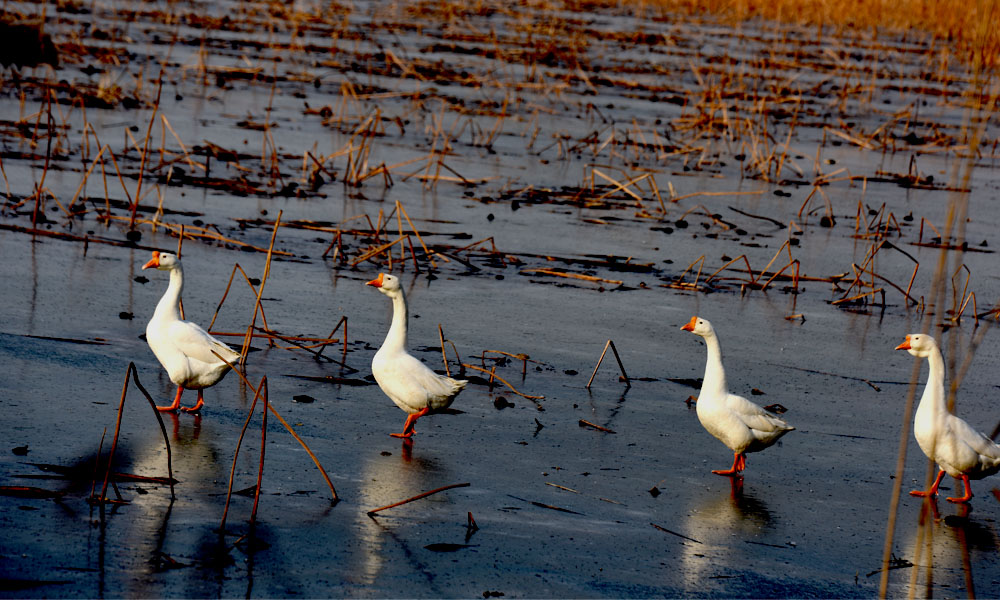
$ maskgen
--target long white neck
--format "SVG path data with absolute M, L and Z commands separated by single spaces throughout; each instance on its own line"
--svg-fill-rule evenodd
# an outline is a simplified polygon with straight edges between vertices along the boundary
M 725 373 L 722 363 L 722 359 L 721 348 L 717 337 L 713 331 L 708 335 L 703 337 L 707 348 L 707 358 L 705 372 L 700 396 L 712 397 L 728 395 L 728 391 Z
M 179 304 L 181 297 L 183 285 L 183 274 L 181 266 L 179 264 L 170 270 L 170 280 L 168 288 L 158 303 L 154 313 L 153 318 L 159 320 L 180 320 Z
M 391 296 L 393 304 L 393 315 L 390 327 L 382 347 L 383 349 L 404 351 L 407 345 L 408 311 L 404 291 L 400 288 L 397 293 Z
M 928 379 L 924 391 L 917 409 L 917 416 L 930 415 L 938 419 L 947 413 L 944 390 L 944 364 L 942 355 L 939 349 L 935 348 L 927 357 L 929 369 Z

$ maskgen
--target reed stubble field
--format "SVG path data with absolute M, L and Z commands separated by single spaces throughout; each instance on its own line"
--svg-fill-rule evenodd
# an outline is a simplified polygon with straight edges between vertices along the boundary
M 7 2 L 7 20 L 44 21 L 60 63 L 5 71 L 0 107 L 3 213 L 0 219 L 4 449 L 0 463 L 0 572 L 4 596 L 746 596 L 999 595 L 995 479 L 976 483 L 972 512 L 941 501 L 936 513 L 905 491 L 925 485 L 926 461 L 906 430 L 908 401 L 920 392 L 910 356 L 892 350 L 906 334 L 928 328 L 942 340 L 959 414 L 989 434 L 997 421 L 997 349 L 989 325 L 997 319 L 998 146 L 995 3 L 937 14 L 865 12 L 826 2 L 813 13 L 752 14 L 739 4 L 695 8 L 678 3 L 441 3 Z M 140 335 L 167 282 L 139 269 L 153 249 L 180 251 L 186 267 L 185 314 L 244 352 L 242 370 L 208 391 L 202 415 L 164 415 L 164 436 L 135 379 L 162 405 L 173 388 Z M 701 428 L 689 402 L 704 368 L 704 346 L 678 329 L 693 313 L 712 320 L 721 338 L 732 391 L 784 409 L 795 430 L 778 446 L 752 456 L 743 481 L 710 474 L 727 464 L 730 453 Z M 428 365 L 472 380 L 449 413 L 425 418 L 412 442 L 389 438 L 402 416 L 371 380 L 369 364 L 389 325 L 388 305 L 364 283 L 383 270 L 401 276 L 411 304 L 411 347 Z M 399 507 L 368 512 L 430 490 L 466 483 Z M 264 391 L 272 414 L 261 438 Z M 615 347 L 591 377 L 608 339 Z

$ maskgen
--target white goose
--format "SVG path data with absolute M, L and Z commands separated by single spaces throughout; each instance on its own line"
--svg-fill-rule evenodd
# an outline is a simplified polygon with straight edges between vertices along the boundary
M 729 470 L 712 470 L 715 474 L 732 476 L 740 474 L 745 469 L 746 453 L 760 451 L 772 445 L 785 434 L 795 428 L 776 416 L 769 413 L 756 404 L 742 397 L 728 393 L 719 340 L 710 322 L 695 316 L 680 329 L 696 334 L 704 339 L 708 354 L 704 378 L 696 406 L 697 415 L 704 428 L 734 452 L 734 464 Z
M 938 488 L 945 473 L 962 480 L 965 488 L 964 496 L 947 498 L 950 502 L 965 503 L 972 498 L 970 479 L 981 479 L 1000 471 L 1000 446 L 947 410 L 945 401 L 943 357 L 934 337 L 924 334 L 910 334 L 905 337 L 905 341 L 897 346 L 896 350 L 904 349 L 914 356 L 928 359 L 929 371 L 927 383 L 915 414 L 914 435 L 923 453 L 937 463 L 940 469 L 934 482 L 928 491 L 913 490 L 910 494 L 916 496 L 936 496 Z
M 187 412 L 197 411 L 204 405 L 203 389 L 219 382 L 229 372 L 229 366 L 211 352 L 214 351 L 231 362 L 236 361 L 241 356 L 225 344 L 216 339 L 195 323 L 181 320 L 179 307 L 183 285 L 183 273 L 180 260 L 173 254 L 154 251 L 151 258 L 141 269 L 155 268 L 170 272 L 170 282 L 146 328 L 147 343 L 168 374 L 171 381 L 179 387 L 173 405 L 156 407 L 161 411 L 175 411 L 179 408 Z M 195 389 L 199 393 L 195 407 L 180 408 L 181 395 L 185 389 Z
M 413 435 L 416 420 L 434 410 L 441 410 L 450 406 L 455 398 L 468 383 L 464 380 L 457 380 L 437 374 L 407 352 L 407 330 L 408 312 L 404 292 L 397 277 L 380 272 L 378 278 L 366 283 L 377 288 L 380 292 L 393 300 L 393 317 L 387 336 L 372 360 L 372 372 L 380 388 L 399 408 L 408 413 L 402 432 L 389 434 L 395 437 L 408 438 Z

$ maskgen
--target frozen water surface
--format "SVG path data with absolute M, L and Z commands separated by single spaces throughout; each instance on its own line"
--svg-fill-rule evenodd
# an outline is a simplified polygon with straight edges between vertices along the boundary
M 0 106 L 5 196 L 0 245 L 2 451 L 0 455 L 0 596 L 61 597 L 471 597 L 870 597 L 876 593 L 913 358 L 892 349 L 929 316 L 948 323 L 946 358 L 969 363 L 958 396 L 958 413 L 989 433 L 998 419 L 995 335 L 991 331 L 969 352 L 998 298 L 996 116 L 969 101 L 973 77 L 958 63 L 940 63 L 920 35 L 876 38 L 760 23 L 742 25 L 616 10 L 423 3 L 291 4 L 93 2 L 47 7 L 47 28 L 64 57 L 58 72 L 43 66 L 4 81 Z M 341 497 L 337 504 L 303 448 L 271 418 L 256 527 L 248 526 L 253 497 L 234 495 L 224 534 L 219 531 L 234 450 L 254 394 L 235 374 L 209 390 L 201 415 L 164 415 L 177 485 L 119 480 L 122 504 L 89 505 L 100 441 L 106 461 L 128 363 L 158 402 L 167 403 L 174 389 L 141 336 L 166 283 L 165 273 L 139 271 L 152 249 L 175 250 L 182 225 L 186 317 L 208 326 L 235 265 L 262 279 L 275 218 L 282 218 L 262 299 L 269 327 L 285 336 L 324 338 L 346 316 L 322 358 L 257 337 L 245 371 L 254 386 L 266 374 L 270 400 L 321 460 Z M 1000 596 L 995 478 L 975 483 L 971 512 L 942 501 L 923 528 L 920 500 L 902 494 L 893 546 L 889 594 Z M 410 304 L 410 349 L 430 366 L 443 371 L 437 325 L 443 326 L 452 374 L 464 363 L 492 369 L 530 400 L 476 371 L 449 413 L 422 418 L 411 442 L 390 438 L 404 418 L 370 378 L 369 364 L 388 327 L 391 307 L 364 282 L 389 268 L 403 279 Z M 732 461 L 727 449 L 703 430 L 685 399 L 696 394 L 706 355 L 701 340 L 678 330 L 694 313 L 712 320 L 721 338 L 731 390 L 765 404 L 781 404 L 796 430 L 749 462 L 742 482 L 710 474 Z M 166 453 L 153 413 L 133 386 L 124 409 L 115 472 L 166 477 Z M 246 332 L 256 297 L 238 274 L 212 331 Z M 236 463 L 234 491 L 255 485 L 261 440 L 257 413 Z M 902 490 L 922 488 L 927 462 L 910 440 Z M 632 381 L 627 388 L 610 352 L 588 391 L 586 381 L 611 338 Z M 371 509 L 456 482 L 468 484 L 368 517 Z M 933 274 L 942 252 L 947 258 L 944 299 L 932 301 Z M 980 152 L 970 159 L 962 126 L 982 122 Z M 961 227 L 942 240 L 950 209 L 968 205 Z M 39 5 L 12 2 L 10 14 L 35 17 Z M 58 498 L 18 495 L 12 486 L 36 487 Z M 142 183 L 132 238 L 127 235 L 141 171 Z M 521 362 L 487 350 L 529 356 L 524 376 Z M 362 256 L 401 237 L 391 252 Z

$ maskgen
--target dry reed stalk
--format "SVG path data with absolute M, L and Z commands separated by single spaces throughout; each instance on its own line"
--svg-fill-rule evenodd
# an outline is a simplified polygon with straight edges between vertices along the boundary
M 609 339 L 606 343 L 599 359 L 594 369 L 591 377 L 585 387 L 589 390 L 599 368 L 604 358 L 609 347 L 611 348 L 615 357 L 621 372 L 621 378 L 626 382 L 626 389 L 630 389 L 631 385 L 630 380 L 626 372 L 618 352 L 612 340 Z
M 589 421 L 583 419 L 579 419 L 578 423 L 580 427 L 589 427 L 603 432 L 612 434 L 616 434 L 616 432 L 608 428 L 597 425 Z
M 766 291 L 767 287 L 779 276 L 787 269 L 794 266 L 793 285 L 794 293 L 797 294 L 798 292 L 799 272 L 800 262 L 796 259 L 787 264 L 778 271 L 766 282 L 761 287 L 761 291 Z
M 392 265 L 391 252 L 388 251 L 397 244 L 403 245 L 402 244 L 407 238 L 400 237 L 393 241 L 369 250 L 354 260 L 350 265 L 353 268 L 358 264 L 373 257 L 383 253 L 386 253 L 389 260 L 389 268 L 391 271 Z
M 437 266 L 432 255 L 416 227 L 413 224 L 407 212 L 403 207 L 401 203 L 397 199 L 396 204 L 396 209 L 400 211 L 413 231 L 425 252 L 425 255 L 430 262 L 432 267 L 436 268 Z
M 257 295 L 253 314 L 246 335 L 242 349 L 240 363 L 241 367 L 245 367 L 246 362 L 249 352 L 252 333 L 254 329 L 258 313 L 262 313 L 262 303 L 261 305 L 262 294 L 269 275 L 274 244 L 279 227 L 283 211 L 280 211 L 275 221 L 266 260 L 264 272 L 257 290 Z
M 683 219 L 690 214 L 700 211 L 713 222 L 713 224 L 721 226 L 726 231 L 736 228 L 733 224 L 727 222 L 718 217 L 706 208 L 704 205 L 698 204 L 690 208 L 681 215 L 678 219 Z
M 507 386 L 513 393 L 530 400 L 540 400 L 545 398 L 545 396 L 536 396 L 525 394 L 519 391 L 507 381 L 484 368 L 482 368 L 472 364 L 462 363 L 463 367 L 468 368 L 485 373 L 491 374 L 491 379 L 494 378 Z
M 252 293 L 256 295 L 257 291 L 251 280 L 239 263 L 235 263 L 223 295 L 217 305 L 217 307 L 209 324 L 207 330 L 211 332 L 215 322 L 228 295 L 237 270 L 243 275 L 246 282 L 250 288 Z M 268 327 L 265 314 L 262 307 L 261 312 L 265 327 Z M 212 333 L 215 335 L 222 335 L 220 334 Z
M 467 482 L 465 483 L 451 484 L 434 489 L 417 495 L 401 501 L 384 506 L 366 512 L 369 517 L 373 517 L 376 513 L 415 501 L 446 490 L 462 487 L 469 487 L 471 484 Z
M 885 306 L 885 293 L 883 288 L 877 288 L 866 292 L 860 293 L 850 297 L 842 298 L 831 302 L 831 305 L 837 306 L 843 303 L 853 302 L 869 296 L 873 296 L 877 293 L 881 293 L 882 300 L 880 305 Z
M 566 491 L 579 494 L 580 492 L 574 489 L 563 486 L 549 482 L 546 482 L 546 485 L 560 489 Z
M 44 184 L 50 165 L 52 145 L 52 138 L 54 125 L 54 121 L 51 112 L 51 103 L 52 91 L 47 91 L 45 96 L 47 107 L 46 116 L 48 133 L 47 137 L 45 161 L 43 171 L 40 180 L 36 185 L 34 210 L 32 216 L 32 227 L 37 227 L 37 219 L 41 202 Z
M 142 152 L 135 195 L 131 208 L 131 218 L 129 228 L 133 231 L 135 224 L 136 213 L 141 196 L 141 192 L 150 139 L 153 126 L 159 107 L 162 89 L 164 72 L 161 70 L 158 80 L 158 87 L 157 94 L 147 130 L 144 143 L 144 147 Z
M 96 490 L 97 478 L 101 455 L 103 451 L 103 444 L 106 438 L 107 428 L 104 426 L 97 453 L 96 453 L 94 460 L 94 465 L 92 473 L 92 484 L 90 498 L 93 498 Z
M 240 449 L 247 429 L 254 413 L 258 398 L 260 397 L 266 383 L 266 375 L 264 375 L 259 386 L 255 387 L 244 378 L 244 380 L 251 389 L 255 392 L 251 405 L 237 441 L 234 453 L 225 503 L 220 525 L 220 532 L 225 532 L 225 526 L 232 494 L 232 490 L 235 476 L 235 470 Z M 242 376 L 242 374 L 234 368 L 233 370 Z
M 697 289 L 705 259 L 705 255 L 701 255 L 698 259 L 696 259 L 691 263 L 686 268 L 675 280 L 674 285 L 681 285 L 690 286 L 695 289 Z M 682 281 L 687 273 L 698 263 L 701 263 L 699 267 L 693 284 L 687 284 Z
M 266 328 L 256 327 L 252 337 L 263 339 L 278 339 L 290 342 L 310 342 L 314 345 L 298 345 L 294 347 L 305 349 L 323 347 L 343 341 L 339 338 L 284 335 L 272 330 Z M 215 336 L 234 337 L 242 337 L 246 335 L 245 332 L 228 332 L 210 331 L 211 335 Z M 293 348 L 285 348 L 278 346 L 281 349 L 295 349 Z M 347 317 L 342 317 L 343 322 Z
M 190 225 L 180 225 L 146 219 L 136 219 L 135 224 L 148 224 L 155 228 L 159 226 L 179 236 L 185 235 L 190 239 L 199 239 L 212 240 L 230 244 L 262 253 L 269 252 L 267 249 L 224 236 L 207 228 Z M 101 217 L 101 220 L 125 221 L 131 218 L 114 215 L 107 217 Z M 279 256 L 295 256 L 290 252 L 270 249 L 270 253 Z
M 940 233 L 930 220 L 921 217 L 918 239 L 918 244 L 923 243 L 923 235 L 924 223 L 926 222 L 928 226 L 932 228 L 937 236 L 941 243 L 945 243 L 945 239 Z
M 333 341 L 329 343 L 335 343 L 333 336 L 343 324 L 344 330 L 342 337 L 342 363 L 346 363 L 347 345 L 347 335 L 348 337 L 347 329 L 348 325 L 347 316 L 342 316 L 327 338 Z M 321 356 L 328 344 L 324 343 L 320 347 L 317 357 Z
M 443 329 L 440 323 L 438 325 L 440 345 L 441 349 L 443 362 L 447 377 L 451 377 L 450 370 L 448 363 L 444 342 Z
M 521 271 L 522 274 L 535 273 L 566 278 L 577 279 L 591 282 L 602 283 L 607 283 L 613 285 L 623 285 L 623 280 L 614 280 L 581 274 L 566 272 L 561 272 L 546 268 L 537 268 L 533 269 L 525 269 Z
M 741 259 L 743 260 L 747 267 L 747 271 L 750 276 L 750 284 L 755 285 L 757 281 L 752 268 L 745 254 L 742 255 L 730 260 L 705 279 L 705 284 L 708 285 L 718 274 L 729 266 Z
M 338 228 L 333 239 L 322 255 L 322 258 L 326 258 L 332 248 L 333 250 L 336 245 L 334 252 L 333 260 L 335 261 L 339 259 L 343 264 L 346 260 L 343 256 L 342 233 Z
M 106 494 L 111 474 L 111 470 L 119 436 L 129 382 L 133 380 L 136 386 L 148 401 L 158 423 L 166 446 L 168 469 L 168 474 L 171 490 L 171 498 L 175 498 L 174 489 L 175 481 L 172 470 L 172 454 L 165 426 L 156 405 L 151 396 L 140 382 L 134 362 L 130 362 L 126 370 L 116 422 L 116 426 L 111 449 L 109 455 L 104 480 L 100 497 L 95 499 L 93 495 L 93 489 L 89 500 L 102 505 L 108 501 Z
M 173 128 L 165 115 L 161 115 L 161 119 L 163 124 L 172 134 L 180 146 L 183 153 L 183 158 L 194 171 L 199 169 L 207 171 L 207 167 L 199 163 L 195 163 L 191 158 L 189 152 L 181 139 Z
M 263 401 L 262 415 L 261 434 L 258 473 L 254 497 L 254 501 L 249 521 L 251 526 L 256 522 L 256 518 L 262 486 L 262 479 L 263 475 L 266 446 L 267 420 L 269 404 L 268 399 L 268 388 L 265 374 L 258 389 L 263 391 L 260 394 Z
M 5 170 L 3 160 L 0 156 L 0 173 L 2 175 L 5 185 L 6 190 L 5 194 L 8 200 L 11 200 L 10 184 Z
M 268 409 L 270 413 L 276 417 L 279 421 L 292 436 L 303 448 L 314 462 L 331 491 L 332 499 L 333 504 L 339 502 L 339 498 L 335 489 L 326 471 L 316 456 L 305 442 L 283 418 L 276 410 L 272 404 L 268 404 Z M 220 355 L 213 351 L 214 356 L 227 363 L 230 367 L 241 379 L 249 388 L 255 392 L 255 398 L 258 393 L 259 388 L 255 388 L 244 373 L 238 370 L 228 361 Z M 253 410 L 251 406 L 251 415 Z
M 68 205 L 67 210 L 72 208 L 79 197 L 89 178 L 94 168 L 106 150 L 110 151 L 107 145 L 101 147 L 98 153 L 85 173 L 72 199 Z M 8 187 L 8 197 L 9 195 L 9 185 Z
M 631 186 L 651 176 L 648 172 L 640 176 L 632 178 L 623 183 L 605 174 L 595 167 L 591 166 L 591 173 L 611 183 L 616 187 L 593 200 L 595 202 L 599 202 L 619 191 L 622 191 L 635 199 L 641 204 L 643 198 L 630 189 Z
M 522 361 L 522 380 L 526 375 L 526 367 L 527 363 L 530 359 L 529 355 L 522 353 L 514 354 L 498 350 L 483 350 L 481 354 L 481 365 L 485 368 L 486 353 L 496 353 L 518 360 Z

